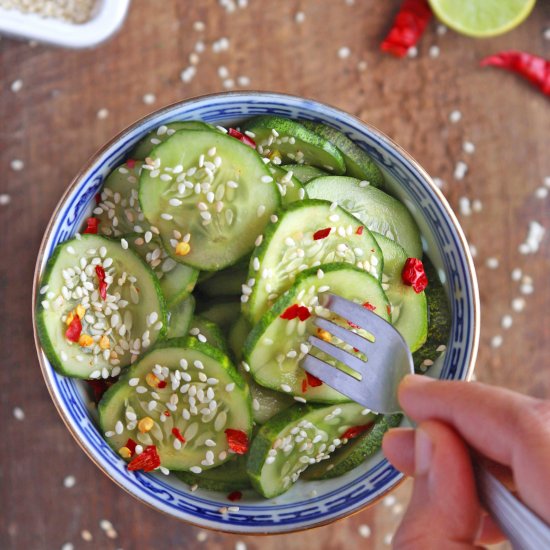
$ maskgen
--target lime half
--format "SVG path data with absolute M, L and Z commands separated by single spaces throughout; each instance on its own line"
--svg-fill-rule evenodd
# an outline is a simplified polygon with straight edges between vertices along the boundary
M 454 30 L 462 34 L 475 37 L 486 37 L 499 35 L 511 30 L 523 22 L 531 12 L 537 0 L 429 0 L 432 9 L 439 20 Z

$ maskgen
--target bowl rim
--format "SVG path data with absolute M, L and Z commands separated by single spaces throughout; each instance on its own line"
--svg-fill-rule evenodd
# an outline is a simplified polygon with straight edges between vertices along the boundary
M 400 154 L 416 170 L 438 199 L 456 234 L 466 259 L 466 269 L 471 284 L 473 297 L 472 310 L 472 332 L 471 351 L 466 371 L 465 381 L 470 381 L 474 371 L 479 346 L 480 330 L 480 303 L 478 282 L 473 260 L 467 240 L 456 216 L 443 194 L 423 167 L 404 149 L 376 127 L 354 115 L 328 103 L 305 96 L 269 91 L 246 90 L 240 91 L 219 92 L 199 95 L 171 103 L 138 119 L 119 132 L 93 154 L 88 159 L 72 179 L 53 210 L 43 235 L 38 252 L 33 278 L 32 295 L 32 317 L 34 341 L 41 372 L 47 388 L 56 409 L 67 429 L 78 445 L 103 474 L 138 501 L 167 516 L 201 529 L 237 535 L 270 536 L 301 532 L 330 524 L 352 516 L 378 503 L 389 493 L 393 491 L 405 481 L 406 477 L 402 476 L 395 484 L 375 497 L 372 501 L 339 516 L 320 521 L 311 525 L 294 528 L 279 532 L 253 532 L 210 527 L 176 516 L 158 508 L 133 492 L 107 472 L 97 457 L 88 451 L 57 400 L 48 376 L 42 348 L 38 335 L 36 320 L 36 308 L 38 296 L 38 287 L 47 243 L 59 213 L 65 202 L 85 173 L 89 171 L 105 151 L 150 119 L 167 113 L 176 107 L 188 105 L 198 101 L 251 96 L 270 98 L 305 100 L 323 109 L 329 109 L 351 118 Z

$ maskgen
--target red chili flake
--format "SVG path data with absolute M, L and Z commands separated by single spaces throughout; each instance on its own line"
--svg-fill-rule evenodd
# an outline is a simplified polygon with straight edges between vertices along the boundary
M 356 329 L 360 329 L 360 326 L 352 322 L 353 321 L 346 320 L 347 324 L 352 328 Z
M 362 304 L 362 306 L 370 311 L 375 311 L 376 309 L 376 307 L 371 304 L 367 301 Z
M 99 221 L 96 217 L 91 217 L 86 220 L 86 225 L 87 223 L 86 229 L 82 232 L 85 234 L 97 234 L 98 230 Z
M 326 238 L 330 233 L 332 228 L 328 227 L 316 231 L 313 235 L 313 240 L 320 240 Z
M 135 452 L 136 446 L 137 446 L 137 442 L 134 440 L 130 438 L 129 438 L 126 443 L 125 445 L 130 451 L 132 456 Z
M 418 293 L 422 292 L 428 285 L 428 280 L 424 270 L 424 267 L 422 261 L 416 258 L 408 258 L 405 263 L 402 272 L 402 280 L 405 285 L 412 286 L 415 292 Z
M 241 500 L 242 496 L 243 496 L 241 492 L 239 491 L 233 491 L 235 492 L 231 492 L 227 497 L 229 501 L 233 502 Z
M 394 20 L 393 25 L 389 32 L 381 44 L 381 50 L 390 53 L 397 57 L 404 57 L 410 48 L 416 44 L 424 32 L 428 23 L 431 20 L 432 12 L 427 0 L 404 0 L 399 11 Z
M 107 284 L 105 281 L 105 271 L 103 267 L 99 265 L 98 264 L 95 268 L 96 273 L 99 281 L 99 292 L 102 299 L 105 300 L 106 298 Z
M 113 377 L 113 378 L 97 380 L 88 380 L 86 381 L 93 393 L 94 400 L 97 405 L 106 390 L 118 380 L 118 377 Z
M 362 235 L 363 234 L 364 226 L 358 226 L 355 233 L 358 235 Z
M 171 416 L 170 412 L 166 410 L 167 411 L 164 411 L 163 415 L 167 417 Z
M 373 426 L 373 422 L 367 424 L 358 426 L 354 426 L 345 431 L 340 437 L 340 439 L 352 439 L 369 430 Z
M 287 320 L 291 320 L 296 318 L 298 315 L 298 311 L 300 307 L 298 304 L 294 304 L 285 309 L 285 310 L 280 316 L 280 318 Z
M 173 429 L 172 427 L 172 433 L 176 439 L 178 439 L 181 443 L 185 443 L 186 440 L 185 439 L 181 434 L 180 430 L 178 428 L 174 427 Z
M 126 165 L 127 165 L 129 169 L 134 169 L 134 168 L 136 164 L 136 160 L 134 159 L 129 159 L 126 161 Z
M 391 316 L 391 305 L 387 305 L 386 307 L 388 315 Z
M 96 205 L 100 203 L 101 201 L 101 193 L 97 193 L 94 198 L 95 198 L 95 201 Z
M 304 393 L 307 391 L 308 382 L 307 384 L 307 377 L 302 380 L 301 390 L 303 394 Z
M 248 437 L 246 433 L 240 430 L 226 429 L 225 431 L 226 437 L 230 450 L 237 454 L 245 454 L 248 450 L 249 444 Z
M 166 387 L 167 386 L 167 382 L 163 380 L 162 380 L 158 382 L 157 387 L 157 388 L 162 389 Z
M 543 58 L 526 52 L 516 51 L 503 52 L 484 58 L 481 62 L 481 66 L 492 66 L 502 68 L 517 73 L 535 85 L 546 95 L 550 95 L 550 61 Z
M 255 149 L 256 145 L 255 141 L 245 134 L 240 132 L 234 128 L 230 128 L 228 131 L 228 135 L 237 139 L 243 143 Z
M 299 306 L 297 313 L 297 315 L 300 320 L 300 321 L 304 321 L 308 319 L 311 315 L 310 311 L 309 310 L 306 306 Z
M 308 372 L 306 372 L 306 374 L 307 384 L 312 387 L 316 387 L 320 386 L 324 383 L 323 382 L 313 375 Z
M 156 446 L 152 445 L 147 447 L 143 452 L 135 457 L 128 465 L 128 470 L 133 471 L 138 470 L 142 470 L 145 472 L 149 472 L 154 470 L 161 465 L 160 458 L 158 454 Z
M 75 314 L 65 333 L 65 337 L 70 341 L 74 342 L 78 342 L 82 331 L 82 326 L 81 321 L 79 316 Z

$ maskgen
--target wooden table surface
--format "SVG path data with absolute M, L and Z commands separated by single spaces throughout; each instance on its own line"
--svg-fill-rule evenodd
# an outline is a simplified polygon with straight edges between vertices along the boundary
M 146 508 L 114 485 L 87 459 L 61 422 L 43 383 L 34 348 L 30 314 L 32 274 L 40 240 L 55 204 L 83 162 L 118 131 L 154 109 L 183 98 L 222 90 L 232 85 L 218 75 L 224 65 L 238 88 L 282 91 L 311 97 L 336 105 L 377 126 L 409 151 L 435 177 L 441 178 L 444 192 L 458 213 L 467 236 L 475 249 L 482 304 L 481 346 L 477 370 L 478 379 L 550 399 L 548 360 L 550 333 L 550 249 L 546 235 L 537 254 L 518 253 L 532 220 L 550 226 L 550 200 L 540 189 L 550 177 L 550 105 L 547 98 L 511 74 L 477 66 L 482 56 L 504 49 L 524 49 L 550 58 L 550 43 L 542 34 L 550 25 L 550 3 L 541 1 L 524 24 L 504 37 L 475 41 L 450 32 L 438 34 L 435 22 L 423 38 L 416 58 L 398 60 L 379 53 L 378 46 L 400 2 L 325 0 L 250 1 L 249 6 L 228 14 L 218 1 L 134 0 L 125 26 L 111 41 L 91 51 L 69 51 L 2 38 L 0 42 L 0 235 L 0 276 L 1 394 L 2 444 L 0 448 L 0 549 L 59 549 L 68 541 L 77 549 L 143 549 L 194 548 L 232 549 L 240 539 L 251 549 L 387 548 L 406 504 L 411 485 L 405 484 L 390 499 L 351 518 L 317 530 L 281 537 L 237 537 L 200 531 Z M 193 81 L 185 83 L 179 78 L 199 40 L 205 45 Z M 111 521 L 118 536 L 110 540 L 98 524 L 103 518 Z M 459 160 L 469 167 L 463 181 L 452 176 Z M 221 38 L 229 39 L 228 49 L 215 53 L 212 45 Z M 467 215 L 463 198 L 469 198 L 478 210 Z M 513 310 L 512 299 L 525 299 L 524 311 Z M 359 525 L 370 527 L 370 537 L 360 537 Z M 500 327 L 505 315 L 511 315 L 512 328 Z M 476 152 L 464 152 L 464 141 L 474 143 Z M 523 280 L 512 280 L 511 272 L 521 269 Z M 461 121 L 450 122 L 451 112 L 460 111 Z M 205 22 L 204 32 L 193 29 L 196 21 Z M 75 486 L 65 487 L 67 476 L 74 476 Z M 12 91 L 12 83 L 22 80 L 21 90 Z M 306 15 L 301 23 L 294 18 L 299 11 Z

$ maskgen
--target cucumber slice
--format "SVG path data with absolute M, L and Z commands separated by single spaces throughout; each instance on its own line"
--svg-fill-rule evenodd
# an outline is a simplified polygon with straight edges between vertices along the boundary
M 152 151 L 156 146 L 165 141 L 177 131 L 185 129 L 196 130 L 204 130 L 217 131 L 216 128 L 209 124 L 201 121 L 176 121 L 161 126 L 155 130 L 151 131 L 139 142 L 130 156 L 134 159 L 144 160 Z
M 106 179 L 99 195 L 99 202 L 93 210 L 93 214 L 99 221 L 98 230 L 100 234 L 111 237 L 117 237 L 131 233 L 141 233 L 150 231 L 150 226 L 141 210 L 138 197 L 139 180 L 143 163 L 139 161 L 128 161 L 113 170 Z
M 191 486 L 196 485 L 202 489 L 229 493 L 235 491 L 243 491 L 251 488 L 251 484 L 246 467 L 248 455 L 237 455 L 220 466 L 212 469 L 206 470 L 199 474 L 195 474 L 191 472 L 175 472 L 176 477 Z
M 279 213 L 278 222 L 269 226 L 261 242 L 252 255 L 247 286 L 243 293 L 243 312 L 253 324 L 259 321 L 263 314 L 268 311 L 281 294 L 290 287 L 299 273 L 308 268 L 331 262 L 346 262 L 366 270 L 376 277 L 381 277 L 383 262 L 382 254 L 376 241 L 369 231 L 365 229 L 357 235 L 358 220 L 336 205 L 329 202 L 309 199 L 289 206 L 287 210 Z M 318 232 L 330 229 L 330 234 L 320 239 Z
M 412 287 L 404 284 L 401 275 L 407 256 L 403 248 L 393 241 L 379 234 L 372 232 L 381 248 L 384 259 L 384 265 L 382 279 L 382 287 L 385 291 L 391 305 L 392 317 L 392 323 L 401 334 L 407 343 L 413 353 L 420 348 L 426 340 L 428 331 L 428 313 L 426 296 L 425 292 L 416 293 Z
M 296 403 L 292 397 L 280 392 L 268 389 L 256 383 L 250 373 L 244 370 L 241 362 L 238 367 L 239 371 L 249 386 L 252 399 L 253 419 L 256 424 L 263 424 L 276 414 Z M 245 341 L 251 329 L 250 325 L 244 316 L 241 316 L 233 326 L 229 336 L 229 343 L 235 358 L 240 362 L 243 356 L 243 349 Z
M 339 205 L 358 219 L 372 231 L 378 232 L 400 244 L 405 250 L 409 257 L 422 258 L 422 246 L 418 227 L 412 216 L 405 206 L 396 199 L 382 191 L 364 183 L 354 178 L 346 177 L 333 177 L 329 176 L 312 180 L 306 185 L 306 190 L 311 198 L 321 199 L 338 202 Z
M 299 180 L 303 185 L 307 184 L 311 180 L 315 178 L 330 175 L 326 172 L 314 166 L 306 164 L 287 164 L 280 166 L 284 169 L 292 172 L 294 177 Z
M 363 180 L 367 181 L 372 185 L 379 188 L 384 182 L 384 177 L 380 169 L 368 154 L 340 131 L 326 125 L 309 121 L 302 121 L 303 126 L 316 133 L 336 146 L 343 155 L 346 167 L 346 175 Z
M 228 333 L 230 328 L 240 316 L 240 303 L 234 299 L 224 299 L 220 298 L 212 302 L 199 304 L 198 313 L 203 317 L 217 324 L 221 328 L 224 333 Z
M 417 372 L 425 372 L 430 365 L 445 351 L 451 331 L 451 313 L 447 293 L 440 280 L 437 271 L 429 259 L 426 256 L 423 261 L 425 270 L 429 283 L 425 291 L 428 307 L 428 315 L 429 319 L 428 324 L 427 339 L 424 345 L 413 354 L 413 359 Z
M 225 338 L 219 326 L 215 323 L 201 316 L 195 316 L 190 323 L 189 335 L 196 338 L 201 342 L 205 342 L 227 354 L 229 354 L 229 349 Z
M 328 460 L 310 466 L 302 475 L 302 479 L 308 480 L 319 480 L 336 478 L 352 470 L 361 464 L 368 458 L 380 450 L 384 434 L 391 428 L 398 426 L 402 418 L 401 414 L 391 415 L 378 417 L 372 429 L 351 440 L 333 453 Z
M 375 313 L 386 320 L 390 320 L 388 300 L 377 279 L 368 273 L 350 265 L 341 263 L 321 265 L 323 276 L 319 278 L 317 268 L 307 270 L 298 277 L 295 284 L 280 298 L 255 326 L 245 342 L 244 357 L 256 382 L 263 386 L 311 401 L 328 402 L 342 402 L 350 399 L 324 384 L 316 387 L 308 386 L 305 372 L 300 366 L 300 362 L 310 349 L 308 338 L 311 334 L 321 334 L 310 318 L 303 320 L 297 317 L 293 319 L 287 319 L 280 317 L 289 307 L 297 305 L 308 309 L 309 313 L 330 319 L 364 336 L 368 334 L 364 330 L 349 327 L 345 321 L 325 308 L 319 305 L 319 294 L 329 291 L 360 304 L 367 302 L 374 308 Z M 342 343 L 327 333 L 321 337 L 337 344 Z M 315 349 L 315 354 L 329 363 L 328 356 Z M 343 349 L 353 354 L 352 348 L 346 344 Z
M 203 282 L 198 285 L 197 290 L 202 294 L 210 298 L 216 298 L 222 296 L 240 296 L 242 289 L 242 285 L 246 282 L 248 274 L 248 260 L 245 264 L 240 264 L 233 266 L 227 268 L 214 274 Z
M 298 179 L 294 177 L 292 172 L 286 170 L 271 163 L 270 162 L 267 166 L 274 178 L 282 198 L 282 207 L 286 206 L 294 202 L 300 201 L 307 197 L 304 187 Z
M 129 437 L 142 446 L 155 445 L 163 467 L 172 470 L 187 470 L 197 473 L 217 466 L 229 460 L 231 455 L 224 430 L 230 428 L 250 434 L 252 426 L 251 407 L 249 392 L 245 382 L 225 355 L 217 349 L 193 339 L 177 339 L 169 341 L 144 356 L 114 385 L 106 392 L 98 406 L 100 425 L 110 446 L 117 451 L 126 445 Z M 148 417 L 154 422 L 151 430 L 141 433 L 139 421 Z M 175 427 L 186 441 L 181 442 L 173 431 Z M 166 386 L 160 388 L 158 383 L 167 382 Z
M 143 212 L 150 223 L 158 227 L 165 247 L 175 260 L 208 271 L 221 269 L 236 262 L 253 248 L 255 239 L 264 229 L 271 215 L 279 206 L 280 198 L 272 177 L 258 154 L 250 147 L 227 135 L 217 132 L 198 130 L 180 130 L 153 150 L 141 174 L 139 197 Z
M 124 235 L 124 238 L 130 247 L 138 253 L 142 259 L 144 259 L 153 270 L 160 282 L 160 286 L 166 301 L 168 308 L 187 297 L 193 289 L 196 283 L 198 277 L 199 271 L 193 268 L 174 261 L 166 252 L 163 246 L 160 238 L 149 232 L 144 236 L 137 234 Z
M 272 498 L 285 492 L 297 481 L 301 473 L 310 465 L 323 461 L 342 444 L 340 438 L 350 427 L 370 423 L 374 415 L 356 403 L 347 403 L 336 406 L 296 405 L 282 412 L 271 419 L 261 428 L 254 439 L 250 448 L 247 468 L 253 487 L 266 498 Z
M 187 298 L 172 306 L 168 311 L 168 329 L 166 337 L 170 339 L 172 338 L 185 337 L 188 335 L 189 328 L 195 307 L 195 298 L 190 294 Z
M 58 245 L 49 260 L 41 283 L 41 293 L 37 313 L 37 329 L 46 355 L 57 371 L 68 376 L 87 379 L 107 378 L 117 374 L 166 333 L 166 318 L 165 305 L 158 280 L 152 271 L 135 252 L 123 249 L 119 243 L 98 235 L 85 234 Z M 66 335 L 70 318 L 79 317 L 82 330 L 79 342 L 70 341 Z M 107 286 L 105 299 L 101 298 L 98 290 L 99 280 L 96 267 L 104 269 Z
M 345 170 L 345 164 L 343 156 L 336 146 L 322 137 L 306 128 L 301 124 L 291 119 L 268 115 L 261 115 L 248 120 L 243 126 L 243 130 L 254 133 L 257 149 L 260 154 L 273 160 L 277 157 L 284 164 L 292 163 L 313 165 L 324 169 L 333 174 L 343 174 Z

